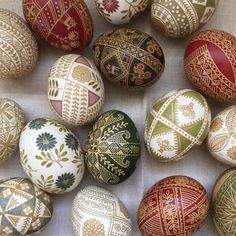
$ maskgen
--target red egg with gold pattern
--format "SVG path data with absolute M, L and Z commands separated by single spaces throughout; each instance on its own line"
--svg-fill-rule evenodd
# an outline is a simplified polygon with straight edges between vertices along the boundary
M 83 0 L 23 0 L 23 9 L 24 15 L 30 27 L 35 34 L 40 38 L 44 40 L 54 46 L 66 50 L 71 50 L 85 47 L 91 42 L 93 34 L 93 22 L 89 10 L 87 6 Z
M 236 38 L 232 35 L 223 31 L 215 30 L 208 30 L 200 33 L 189 43 L 186 49 L 185 54 L 185 69 L 187 77 L 192 83 L 200 92 L 216 101 L 223 102 L 229 102 L 236 101 Z
M 153 236 L 183 236 L 190 235 L 200 229 L 204 222 L 208 214 L 209 207 L 208 196 L 206 191 L 202 185 L 198 181 L 186 176 L 172 176 L 162 180 L 154 185 L 145 195 L 139 207 L 138 214 L 138 223 L 140 229 L 144 235 Z

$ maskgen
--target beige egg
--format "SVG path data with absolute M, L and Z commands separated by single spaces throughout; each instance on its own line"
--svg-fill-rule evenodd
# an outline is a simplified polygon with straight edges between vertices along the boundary
M 52 109 L 56 112 L 57 116 L 69 125 L 82 126 L 91 122 L 98 116 L 103 106 L 105 95 L 105 91 L 103 81 L 96 67 L 85 57 L 75 54 L 69 54 L 58 59 L 53 66 L 50 73 L 48 87 L 48 98 Z
M 25 124 L 25 120 L 24 113 L 22 109 L 17 103 L 12 100 L 5 98 L 0 98 L 0 119 L 1 123 L 0 130 L 0 163 L 1 163 L 5 161 L 11 157 L 16 150 L 17 149 L 21 131 L 23 130 Z
M 73 202 L 72 209 L 72 221 L 74 232 L 76 236 L 109 236 L 113 235 L 126 236 L 132 236 L 132 225 L 130 217 L 128 212 L 126 208 L 122 202 L 113 194 L 106 190 L 99 187 L 93 186 L 89 186 L 79 191 Z
M 211 127 L 208 135 L 207 144 L 208 149 L 213 157 L 219 161 L 225 164 L 231 165 L 232 166 L 236 166 L 236 111 L 236 106 L 232 106 L 227 108 L 218 114 L 213 120 L 211 124 Z
M 0 8 L 0 79 L 16 79 L 23 78 L 33 70 L 35 66 L 38 59 L 38 50 L 37 43 L 33 35 L 21 17 L 14 13 L 8 10 Z

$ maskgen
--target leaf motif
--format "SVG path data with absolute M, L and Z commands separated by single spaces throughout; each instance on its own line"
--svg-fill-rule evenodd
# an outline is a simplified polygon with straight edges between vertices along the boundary
M 63 143 L 60 147 L 60 152 L 62 152 L 64 148 L 64 144 Z
M 55 152 L 57 156 L 59 155 L 58 150 L 56 147 Z
M 227 144 L 229 140 L 230 136 L 227 134 L 222 134 L 224 135 L 219 135 L 212 139 L 209 143 L 209 149 L 213 152 L 217 152 L 223 149 Z
M 47 164 L 46 167 L 48 168 L 52 166 L 53 162 L 51 162 Z
M 61 155 L 61 157 L 66 156 L 67 155 L 67 151 L 64 151 Z
M 47 153 L 47 157 L 50 161 L 52 158 L 50 153 Z
M 42 160 L 44 159 L 40 156 L 36 156 L 36 159 L 38 160 Z
M 43 175 L 41 175 L 41 178 L 44 182 L 45 180 L 45 179 Z
M 43 152 L 41 152 L 41 155 L 44 157 L 46 157 L 46 154 Z
M 62 158 L 61 161 L 65 162 L 69 160 L 68 158 Z
M 44 161 L 40 164 L 43 166 L 45 166 L 47 163 L 47 161 Z
M 236 109 L 232 109 L 228 114 L 226 118 L 226 125 L 229 131 L 232 132 L 236 130 Z

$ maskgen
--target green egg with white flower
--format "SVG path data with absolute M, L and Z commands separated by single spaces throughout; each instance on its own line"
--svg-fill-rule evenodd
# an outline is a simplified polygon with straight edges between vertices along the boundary
M 78 138 L 67 128 L 54 120 L 39 118 L 28 123 L 22 131 L 19 144 L 21 164 L 26 173 L 34 184 L 41 189 L 49 193 L 62 194 L 71 191 L 78 186 L 82 179 L 84 174 L 84 161 Z

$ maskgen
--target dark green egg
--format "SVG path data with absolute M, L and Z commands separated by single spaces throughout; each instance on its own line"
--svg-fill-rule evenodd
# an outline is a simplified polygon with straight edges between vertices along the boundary
M 104 77 L 117 86 L 132 90 L 139 90 L 151 86 L 159 80 L 164 70 L 165 64 L 164 54 L 158 42 L 151 36 L 143 32 L 133 29 L 125 28 L 115 30 L 106 32 L 98 37 L 93 46 L 93 58 L 96 65 Z
M 117 110 L 112 110 L 102 114 L 94 124 L 88 136 L 85 147 L 85 159 L 87 168 L 94 178 L 103 183 L 112 184 L 117 184 L 127 179 L 135 170 L 137 161 L 140 157 L 141 148 L 140 141 L 137 129 L 129 116 L 122 112 Z

